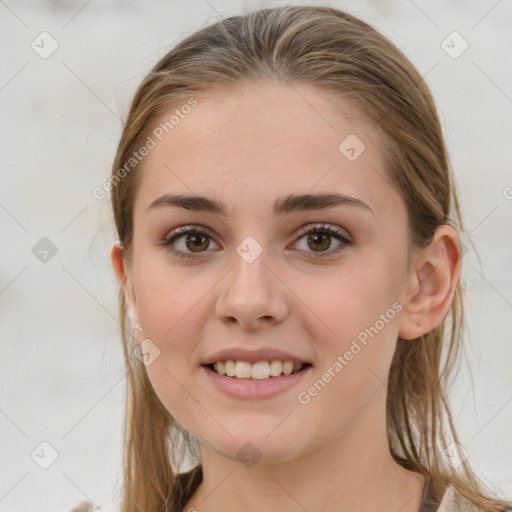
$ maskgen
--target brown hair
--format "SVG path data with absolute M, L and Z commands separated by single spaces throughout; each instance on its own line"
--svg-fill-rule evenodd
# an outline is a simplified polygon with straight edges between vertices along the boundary
M 349 99 L 380 128 L 387 141 L 385 152 L 388 172 L 407 207 L 411 243 L 421 248 L 429 244 L 438 225 L 448 224 L 465 234 L 453 178 L 434 101 L 424 80 L 402 52 L 369 25 L 332 7 L 288 6 L 283 8 L 265 9 L 225 19 L 191 35 L 166 54 L 146 77 L 137 90 L 127 117 L 112 168 L 112 206 L 118 236 L 129 262 L 132 247 L 133 206 L 140 166 L 135 165 L 119 179 L 119 173 L 163 116 L 192 97 L 243 87 L 244 83 L 259 81 L 312 85 L 334 96 Z M 464 327 L 462 289 L 460 281 L 456 287 L 450 313 L 442 324 L 416 340 L 406 341 L 399 338 L 390 369 L 386 412 L 389 447 L 394 459 L 405 468 L 425 475 L 427 484 L 439 497 L 449 483 L 477 509 L 488 511 L 506 511 L 506 504 L 484 492 L 481 483 L 465 460 L 457 469 L 447 463 L 442 452 L 451 442 L 459 450 L 459 443 L 448 401 L 448 388 L 455 373 L 463 338 Z M 133 355 L 133 340 L 127 323 L 124 296 L 121 288 L 119 292 L 124 355 L 128 371 L 125 432 L 124 473 L 121 512 L 180 512 L 201 481 L 202 470 L 193 439 L 167 411 L 152 388 L 144 366 Z M 186 453 L 199 463 L 185 476 L 177 474 Z M 444 324 L 448 317 L 452 321 L 449 328 Z

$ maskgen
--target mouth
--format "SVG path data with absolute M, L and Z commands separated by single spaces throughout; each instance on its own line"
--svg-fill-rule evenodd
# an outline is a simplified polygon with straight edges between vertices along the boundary
M 219 361 L 214 363 L 202 365 L 209 370 L 214 373 L 237 380 L 254 381 L 264 381 L 272 380 L 277 378 L 302 372 L 313 365 L 309 363 L 295 363 L 287 361 L 274 360 L 270 361 L 260 361 L 253 363 L 246 361 L 241 361 L 228 360 L 224 361 Z

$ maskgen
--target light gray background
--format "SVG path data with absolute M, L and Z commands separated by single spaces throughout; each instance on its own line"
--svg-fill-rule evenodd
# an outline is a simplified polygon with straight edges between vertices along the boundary
M 3 245 L 0 252 L 1 426 L 0 510 L 16 512 L 64 512 L 83 499 L 91 499 L 105 510 L 113 510 L 121 479 L 121 442 L 125 383 L 117 311 L 117 290 L 108 252 L 115 238 L 107 202 L 95 200 L 91 192 L 108 178 L 124 115 L 136 86 L 161 55 L 185 36 L 218 19 L 260 7 L 277 6 L 284 2 L 186 1 L 30 1 L 0 0 L 0 47 L 1 156 L 0 221 Z M 393 40 L 425 76 L 436 98 L 461 195 L 466 222 L 482 259 L 468 251 L 463 272 L 468 291 L 468 364 L 463 363 L 452 400 L 456 418 L 469 458 L 483 480 L 498 492 L 512 497 L 512 279 L 509 265 L 512 260 L 512 188 L 511 155 L 512 68 L 510 64 L 512 0 L 451 2 L 419 0 L 321 2 L 359 15 Z M 470 44 L 467 50 L 455 60 L 440 45 L 455 30 Z M 40 43 L 42 31 L 47 31 L 60 45 L 53 54 L 44 60 L 31 47 L 32 40 Z M 44 264 L 31 250 L 42 237 L 48 237 L 59 251 Z M 48 460 L 50 450 L 39 444 L 46 440 L 59 454 L 49 469 L 42 469 L 31 457 Z M 473 372 L 473 382 L 468 378 L 468 365 Z M 460 49 L 461 39 L 451 44 Z

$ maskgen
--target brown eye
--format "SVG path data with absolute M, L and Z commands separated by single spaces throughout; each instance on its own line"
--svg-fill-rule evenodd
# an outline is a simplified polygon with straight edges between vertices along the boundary
M 308 244 L 310 244 L 310 247 L 314 247 L 320 251 L 324 251 L 330 248 L 331 242 L 330 237 L 331 239 L 332 235 L 326 234 L 321 234 L 316 233 L 312 234 L 309 234 L 307 240 Z
M 201 226 L 185 226 L 174 229 L 160 244 L 169 252 L 178 257 L 191 259 L 201 257 L 202 253 L 207 253 L 213 238 L 207 229 Z M 315 258 L 328 256 L 336 253 L 353 243 L 344 235 L 345 232 L 335 226 L 322 224 L 311 227 L 301 228 L 299 241 L 305 239 L 305 247 L 299 249 L 302 251 L 311 254 L 310 258 Z M 333 250 L 328 250 L 331 249 L 333 238 L 339 245 Z
M 320 224 L 303 228 L 300 230 L 299 235 L 303 235 L 298 240 L 306 239 L 301 250 L 314 255 L 308 257 L 314 258 L 330 256 L 342 250 L 347 246 L 351 245 L 352 243 L 340 228 L 330 225 Z M 339 244 L 334 250 L 329 250 L 331 247 L 333 238 Z
M 188 258 L 193 258 L 200 257 L 202 253 L 209 252 L 205 250 L 208 249 L 212 240 L 211 236 L 206 229 L 200 226 L 187 226 L 181 227 L 174 230 L 164 239 L 160 245 L 164 246 L 167 251 L 179 257 Z
M 208 247 L 209 245 L 208 237 L 202 234 L 194 233 L 189 233 L 185 238 L 185 243 L 187 248 L 194 252 L 196 249 L 200 252 Z

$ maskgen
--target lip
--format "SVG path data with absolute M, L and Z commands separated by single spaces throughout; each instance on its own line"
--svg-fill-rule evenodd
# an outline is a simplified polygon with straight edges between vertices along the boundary
M 266 380 L 258 380 L 240 379 L 219 374 L 212 370 L 206 366 L 201 367 L 214 386 L 223 393 L 235 398 L 248 399 L 261 399 L 270 398 L 279 394 L 296 386 L 308 376 L 314 368 L 310 365 L 302 370 L 290 375 L 284 375 L 277 377 L 271 377 Z
M 312 364 L 306 358 L 302 358 L 274 348 L 262 348 L 249 350 L 245 348 L 234 348 L 226 348 L 214 353 L 206 358 L 201 364 L 205 365 L 209 365 L 219 361 L 225 361 L 229 360 L 240 361 L 245 361 L 251 363 L 255 363 L 261 361 L 268 361 L 279 360 L 283 362 L 304 363 Z

